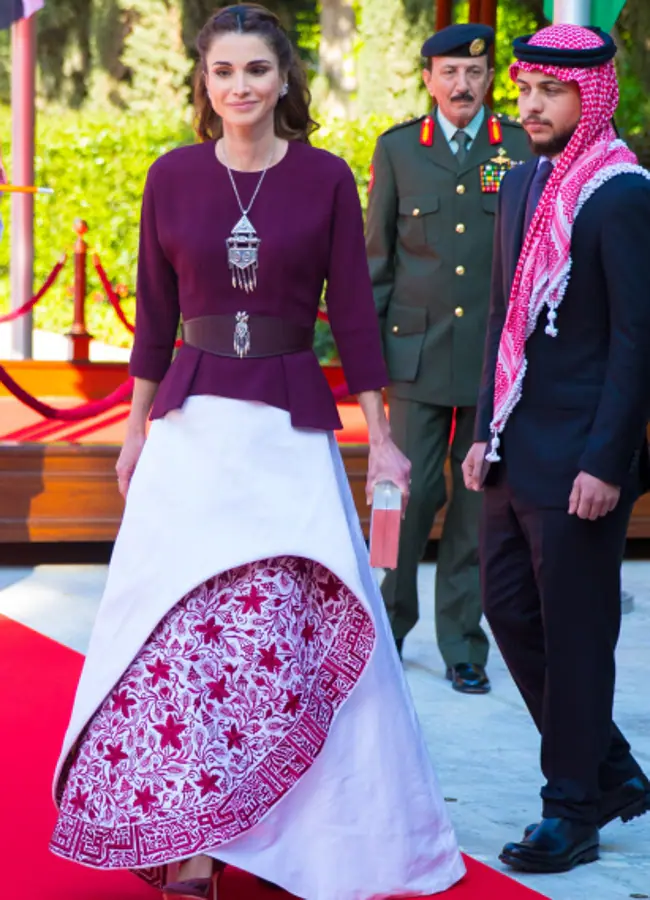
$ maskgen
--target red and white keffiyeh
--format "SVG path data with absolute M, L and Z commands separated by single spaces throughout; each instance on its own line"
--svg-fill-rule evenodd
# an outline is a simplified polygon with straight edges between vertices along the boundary
M 584 204 L 601 185 L 620 173 L 635 172 L 650 178 L 650 174 L 638 165 L 636 157 L 623 141 L 617 138 L 611 121 L 620 95 L 613 61 L 591 68 L 570 68 L 517 61 L 511 65 L 510 76 L 515 81 L 519 71 L 541 71 L 565 82 L 578 82 L 582 104 L 581 120 L 568 145 L 557 161 L 545 188 L 524 241 L 513 281 L 505 323 L 501 337 L 496 365 L 491 448 L 486 458 L 491 462 L 498 461 L 499 437 L 521 396 L 526 367 L 525 344 L 535 328 L 542 309 L 547 308 L 546 335 L 557 337 L 557 310 L 566 292 L 572 264 L 570 252 L 573 224 Z M 529 45 L 579 50 L 603 46 L 602 38 L 589 29 L 573 25 L 555 25 L 541 30 L 529 40 Z

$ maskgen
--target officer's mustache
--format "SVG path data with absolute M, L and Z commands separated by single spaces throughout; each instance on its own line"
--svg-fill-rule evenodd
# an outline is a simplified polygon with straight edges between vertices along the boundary
M 523 127 L 533 124 L 544 125 L 552 127 L 552 123 L 547 120 L 544 120 L 538 117 L 530 116 L 523 121 Z
M 451 102 L 473 102 L 475 98 L 469 91 L 466 91 L 461 93 L 453 95 L 451 98 Z

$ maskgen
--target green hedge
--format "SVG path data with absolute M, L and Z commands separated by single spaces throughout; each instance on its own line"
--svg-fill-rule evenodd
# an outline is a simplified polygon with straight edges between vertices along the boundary
M 193 135 L 188 123 L 179 117 L 154 120 L 124 115 L 111 118 L 69 112 L 61 115 L 39 115 L 37 128 L 36 182 L 54 188 L 53 196 L 38 196 L 35 200 L 35 290 L 41 285 L 62 251 L 74 244 L 73 223 L 76 217 L 86 220 L 89 227 L 87 240 L 90 247 L 97 250 L 110 279 L 132 290 L 135 284 L 139 215 L 142 190 L 148 168 L 157 157 L 174 147 L 192 141 Z M 374 117 L 366 122 L 326 124 L 317 132 L 314 143 L 346 158 L 353 169 L 364 204 L 370 160 L 376 137 L 391 122 Z M 98 339 L 120 346 L 129 346 L 130 338 L 106 302 L 93 266 L 89 265 L 87 317 L 89 330 Z M 71 259 L 53 288 L 35 309 L 35 326 L 63 333 L 69 328 L 72 315 L 72 263 Z M 9 309 L 10 202 L 5 198 L 0 208 L 5 222 L 5 234 L 0 246 L 0 312 Z M 5 160 L 11 168 L 9 112 L 4 108 L 0 114 L 0 126 Z M 330 347 L 326 332 L 319 331 L 319 348 L 326 357 Z M 124 303 L 127 315 L 134 315 L 134 298 L 130 292 Z
M 71 248 L 75 239 L 73 223 L 77 217 L 86 220 L 89 227 L 87 239 L 90 247 L 97 250 L 111 279 L 132 288 L 134 284 L 140 200 L 147 168 L 156 157 L 177 145 L 191 140 L 190 129 L 181 121 L 145 121 L 136 117 L 114 118 L 67 113 L 60 116 L 40 116 L 38 122 L 36 170 L 36 183 L 54 188 L 54 195 L 35 197 L 35 290 L 40 286 L 63 250 Z M 54 286 L 36 308 L 34 317 L 36 326 L 65 333 L 71 322 L 73 265 L 71 258 Z M 128 347 L 130 338 L 104 300 L 94 268 L 89 266 L 88 327 L 98 339 Z M 0 310 L 9 306 L 10 203 L 6 198 L 2 203 L 6 229 L 0 248 Z M 5 113 L 0 122 L 0 135 L 10 135 L 9 116 Z M 125 306 L 128 314 L 133 316 L 133 297 L 126 297 Z M 12 164 L 6 137 L 3 142 L 5 161 Z

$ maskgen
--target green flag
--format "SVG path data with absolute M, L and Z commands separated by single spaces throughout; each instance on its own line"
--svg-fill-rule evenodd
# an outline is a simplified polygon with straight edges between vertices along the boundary
M 605 31 L 610 32 L 612 29 L 625 3 L 625 0 L 591 0 L 591 17 L 590 25 L 599 27 Z M 544 13 L 547 18 L 552 21 L 554 4 L 553 0 L 544 0 Z

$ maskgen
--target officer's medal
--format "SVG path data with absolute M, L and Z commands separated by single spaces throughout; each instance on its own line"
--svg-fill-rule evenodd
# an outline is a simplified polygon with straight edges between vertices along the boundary
M 505 174 L 516 164 L 507 156 L 507 152 L 504 148 L 500 148 L 497 157 L 492 158 L 490 161 L 480 166 L 480 177 L 481 191 L 484 193 L 498 193 Z

